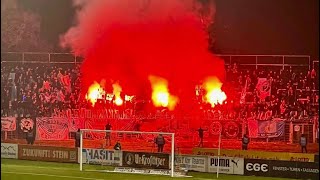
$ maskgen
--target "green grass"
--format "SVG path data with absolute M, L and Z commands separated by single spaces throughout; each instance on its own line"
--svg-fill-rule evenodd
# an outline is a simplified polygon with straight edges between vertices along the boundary
M 71 180 L 105 180 L 103 179 L 110 180 L 108 179 L 117 180 L 148 180 L 150 179 L 155 180 L 178 179 L 182 179 L 181 177 L 172 178 L 168 176 L 149 175 L 131 174 L 113 173 L 93 172 L 87 171 L 79 172 L 79 164 L 60 163 L 50 162 L 31 161 L 19 160 L 5 159 L 1 159 L 1 179 L 4 180 L 64 180 L 62 179 Z M 229 175 L 220 174 L 218 179 L 229 180 L 286 180 L 283 178 L 256 177 Z M 191 172 L 188 175 L 194 176 L 191 178 L 183 178 L 183 179 L 198 180 L 216 179 L 216 174 Z M 92 166 L 88 167 L 86 164 L 86 169 L 94 169 L 101 168 L 101 166 Z

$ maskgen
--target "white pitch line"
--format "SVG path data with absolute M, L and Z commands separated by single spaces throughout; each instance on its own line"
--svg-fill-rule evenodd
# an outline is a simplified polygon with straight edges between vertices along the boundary
M 34 168 L 44 169 L 48 169 L 48 167 L 40 166 L 33 166 L 19 165 L 3 164 L 0 165 L 3 167 L 20 167 L 31 168 L 35 169 Z M 77 170 L 71 167 L 61 168 L 49 167 L 50 169 L 59 170 L 77 171 Z
M 56 177 L 63 178 L 78 179 L 94 180 L 103 180 L 105 179 L 89 178 L 84 177 L 70 176 L 63 176 L 50 174 L 46 174 L 30 173 L 21 173 L 17 172 L 1 171 L 1 173 L 8 174 L 17 174 L 26 175 L 39 176 L 43 176 Z

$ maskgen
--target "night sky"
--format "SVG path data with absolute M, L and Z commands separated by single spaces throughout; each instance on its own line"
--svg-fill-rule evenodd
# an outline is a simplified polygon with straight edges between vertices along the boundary
M 313 59 L 319 59 L 319 0 L 307 0 L 303 1 L 299 0 L 216 0 L 217 9 L 215 26 L 217 39 L 214 51 L 220 54 L 302 54 L 311 55 Z M 74 11 L 71 0 L 21 0 L 20 2 L 24 7 L 40 14 L 42 18 L 41 27 L 41 35 L 50 42 L 58 46 L 59 35 L 65 32 L 73 23 Z

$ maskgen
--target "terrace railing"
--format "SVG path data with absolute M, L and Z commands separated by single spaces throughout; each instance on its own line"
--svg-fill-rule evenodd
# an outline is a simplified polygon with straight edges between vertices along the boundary
M 319 61 L 312 61 L 309 55 L 247 55 L 225 54 L 217 54 L 217 56 L 225 60 L 225 64 L 227 65 L 235 63 L 239 64 L 241 66 L 252 69 L 258 69 L 262 68 L 265 69 L 266 67 L 279 68 L 285 69 L 287 67 L 291 66 L 294 68 L 304 68 L 309 70 L 319 63 Z M 83 58 L 75 55 L 71 53 L 59 53 L 37 52 L 1 52 L 1 63 L 43 63 L 64 64 L 68 64 L 73 63 L 75 64 L 82 63 Z

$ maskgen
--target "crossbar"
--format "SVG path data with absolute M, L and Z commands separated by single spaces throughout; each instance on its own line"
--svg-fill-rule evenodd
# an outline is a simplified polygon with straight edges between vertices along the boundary
M 110 132 L 125 133 L 141 134 L 157 134 L 170 135 L 174 135 L 175 133 L 158 132 L 152 132 L 136 131 L 125 131 L 109 130 L 104 130 L 88 129 L 80 129 L 81 132 L 89 132 L 87 131 L 96 132 Z

